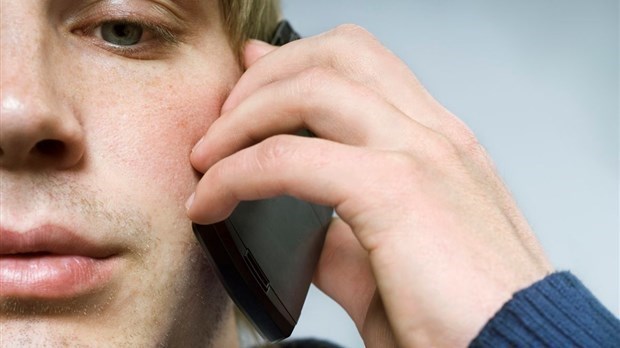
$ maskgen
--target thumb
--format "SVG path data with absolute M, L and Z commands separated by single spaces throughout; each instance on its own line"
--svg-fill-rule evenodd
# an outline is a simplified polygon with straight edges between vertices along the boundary
M 243 59 L 244 67 L 247 69 L 262 57 L 276 49 L 277 47 L 263 41 L 251 39 L 247 41 L 244 47 L 243 52 Z
M 376 284 L 370 266 L 368 252 L 362 248 L 349 226 L 338 218 L 333 220 L 328 230 L 324 246 L 314 278 L 314 282 L 317 287 L 341 306 L 353 320 L 367 347 L 391 347 L 396 346 L 392 330 L 387 317 L 380 294 L 376 291 Z
M 348 225 L 342 219 L 337 218 L 332 220 L 327 233 L 324 246 L 313 279 L 316 286 L 340 305 L 354 321 L 359 331 L 362 331 L 366 314 L 376 287 L 375 281 L 371 270 L 367 252 L 361 246 Z

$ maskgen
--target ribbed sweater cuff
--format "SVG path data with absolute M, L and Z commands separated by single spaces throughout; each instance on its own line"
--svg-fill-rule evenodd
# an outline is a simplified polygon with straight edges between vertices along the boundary
M 559 272 L 551 275 L 523 290 L 516 293 L 485 326 L 476 338 L 471 342 L 470 347 L 535 347 L 539 346 L 558 347 L 620 347 L 620 321 L 603 306 L 585 287 L 575 276 L 568 272 Z

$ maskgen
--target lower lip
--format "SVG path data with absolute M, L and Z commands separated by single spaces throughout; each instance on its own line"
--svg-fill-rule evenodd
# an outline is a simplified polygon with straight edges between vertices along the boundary
M 92 292 L 102 287 L 111 280 L 115 262 L 114 258 L 97 259 L 88 257 L 74 255 L 35 254 L 31 255 L 0 255 L 0 296 L 8 297 L 59 299 L 75 297 Z

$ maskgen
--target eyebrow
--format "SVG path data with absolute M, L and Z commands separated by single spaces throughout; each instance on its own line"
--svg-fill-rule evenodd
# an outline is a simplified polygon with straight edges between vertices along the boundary
M 187 11 L 188 7 L 187 1 L 183 0 L 150 0 L 153 6 L 159 8 L 163 7 L 179 17 L 183 17 L 183 14 L 177 12 L 183 12 Z
M 209 0 L 140 0 L 150 2 L 152 6 L 159 9 L 163 9 L 173 14 L 181 19 L 193 13 L 197 10 L 197 6 L 201 3 Z M 110 5 L 114 5 L 119 3 L 137 1 L 135 0 L 82 0 L 80 6 L 82 8 L 86 8 L 101 3 L 106 3 Z
M 162 6 L 173 13 L 181 18 L 185 15 L 189 15 L 197 10 L 197 6 L 201 3 L 208 0 L 149 0 L 156 6 Z

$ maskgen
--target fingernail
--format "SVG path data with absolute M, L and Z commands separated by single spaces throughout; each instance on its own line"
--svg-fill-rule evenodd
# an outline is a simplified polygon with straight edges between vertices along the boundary
M 191 151 L 193 153 L 199 146 L 203 141 L 204 137 L 203 135 L 199 140 L 194 146 Z
M 192 193 L 190 197 L 187 200 L 185 204 L 186 210 L 189 210 L 191 207 L 193 203 L 195 197 L 195 193 Z

